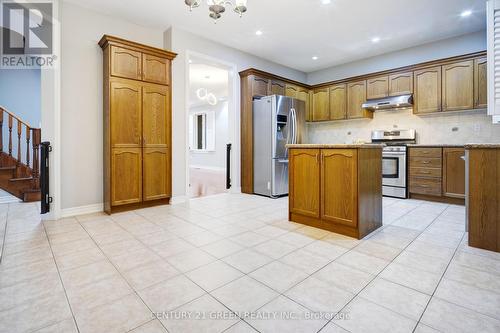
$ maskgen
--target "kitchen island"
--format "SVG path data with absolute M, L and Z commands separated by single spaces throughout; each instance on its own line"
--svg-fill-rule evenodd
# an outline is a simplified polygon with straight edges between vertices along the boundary
M 298 144 L 287 146 L 289 150 L 289 220 L 299 223 L 327 230 L 360 239 L 382 226 L 382 153 L 383 145 L 375 144 L 354 144 L 350 145 L 336 144 Z

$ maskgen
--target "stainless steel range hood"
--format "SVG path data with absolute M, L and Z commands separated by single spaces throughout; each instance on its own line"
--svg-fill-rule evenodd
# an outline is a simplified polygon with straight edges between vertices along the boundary
M 412 107 L 413 103 L 413 98 L 411 94 L 406 94 L 408 95 L 403 95 L 383 98 L 377 99 L 368 100 L 367 102 L 362 105 L 363 108 L 374 111 L 378 110 L 393 109 Z

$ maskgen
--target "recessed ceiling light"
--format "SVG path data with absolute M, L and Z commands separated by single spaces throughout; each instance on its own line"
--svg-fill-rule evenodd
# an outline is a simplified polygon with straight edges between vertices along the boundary
M 258 36 L 260 36 L 264 33 L 260 30 L 258 30 L 254 33 Z
M 332 3 L 331 2 L 331 0 L 321 0 L 321 3 L 325 5 Z
M 380 42 L 381 38 L 380 40 L 380 37 L 375 37 L 371 39 L 372 43 L 376 43 Z
M 313 56 L 312 59 L 313 60 L 318 60 L 318 57 L 317 56 Z
M 462 17 L 467 17 L 471 15 L 472 13 L 472 11 L 470 10 L 466 10 L 464 11 L 459 15 Z

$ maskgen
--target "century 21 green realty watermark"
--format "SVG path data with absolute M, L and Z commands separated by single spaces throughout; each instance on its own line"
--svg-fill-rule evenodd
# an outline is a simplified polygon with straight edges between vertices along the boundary
M 54 34 L 53 5 L 52 1 L 23 1 L 1 0 L 1 20 L 0 25 L 2 29 L 1 38 L 1 54 L 0 68 L 20 69 L 35 68 L 51 68 L 55 67 L 56 57 L 54 54 Z

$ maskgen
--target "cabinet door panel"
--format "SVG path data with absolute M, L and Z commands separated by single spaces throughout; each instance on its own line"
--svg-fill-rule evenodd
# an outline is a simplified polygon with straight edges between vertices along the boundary
M 143 195 L 144 201 L 163 199 L 171 196 L 171 182 L 170 161 L 168 149 L 162 148 L 143 148 Z
M 312 119 L 311 111 L 310 94 L 309 90 L 304 88 L 298 88 L 298 91 L 296 95 L 296 98 L 305 102 L 306 117 L 306 121 L 311 121 Z
M 290 212 L 312 217 L 319 218 L 320 214 L 320 202 L 319 197 L 320 193 L 319 178 L 320 173 L 319 158 L 320 151 L 317 149 L 294 149 L 290 151 L 290 161 L 289 178 L 290 184 L 289 188 L 290 194 Z
M 347 84 L 347 118 L 350 119 L 369 117 L 373 114 L 362 108 L 362 104 L 366 102 L 367 98 L 366 85 L 366 81 L 359 81 Z
M 443 148 L 443 195 L 445 196 L 459 198 L 465 198 L 465 162 L 462 158 L 465 154 L 465 150 L 461 148 Z
M 313 121 L 325 121 L 330 119 L 329 111 L 329 88 L 322 88 L 320 89 L 314 90 L 313 95 Z
M 431 68 L 420 70 L 414 72 L 414 83 L 415 87 L 414 102 L 414 113 L 418 114 L 427 113 L 439 112 L 442 110 L 441 105 L 442 98 L 441 93 L 441 67 L 434 67 Z
M 406 94 L 413 94 L 413 72 L 408 72 L 404 73 L 393 74 L 389 76 L 389 96 L 396 96 Z
M 112 150 L 111 173 L 111 188 L 112 186 L 111 200 L 113 206 L 142 202 L 142 165 L 141 148 L 116 148 Z
M 143 54 L 143 80 L 149 82 L 168 85 L 169 84 L 170 62 L 168 59 L 162 58 L 147 54 Z
M 389 93 L 389 88 L 388 79 L 387 75 L 382 77 L 375 78 L 367 80 L 367 99 L 374 99 L 387 97 Z
M 298 92 L 298 87 L 293 85 L 287 84 L 286 87 L 285 96 L 293 98 L 297 98 Z
M 336 223 L 342 224 L 353 227 L 357 226 L 357 178 L 357 151 L 348 149 L 344 150 L 339 149 L 329 150 L 326 149 L 322 151 L 321 176 L 321 218 Z
M 477 108 L 487 108 L 487 58 L 482 58 L 475 60 L 474 76 L 475 76 L 474 83 L 474 98 L 475 102 L 474 107 Z
M 254 76 L 252 82 L 252 86 L 253 96 L 268 96 L 269 80 L 260 77 Z
M 330 120 L 337 120 L 346 119 L 347 115 L 346 114 L 346 84 L 341 84 L 330 87 Z
M 142 55 L 140 52 L 134 51 L 124 48 L 117 47 L 115 46 L 111 46 L 111 75 L 114 76 L 138 80 L 142 80 Z
M 143 147 L 161 147 L 165 148 L 169 146 L 170 136 L 170 121 L 171 117 L 170 106 L 170 99 L 168 87 L 162 86 L 148 85 L 143 88 L 143 141 Z
M 115 79 L 110 82 L 110 103 L 111 141 L 112 147 L 140 147 L 142 143 L 142 131 L 141 100 L 142 90 L 141 83 L 137 82 Z
M 472 60 L 443 66 L 443 111 L 466 110 L 473 109 L 474 105 L 474 97 L 473 93 L 474 91 L 473 84 L 474 80 L 473 71 L 474 66 Z
M 280 81 L 276 81 L 272 80 L 270 84 L 270 95 L 285 95 L 285 85 L 284 83 Z

